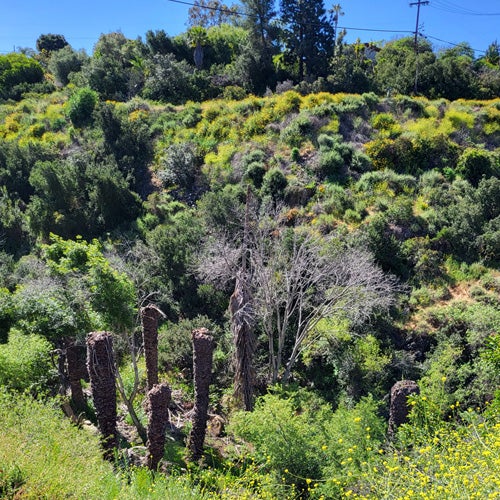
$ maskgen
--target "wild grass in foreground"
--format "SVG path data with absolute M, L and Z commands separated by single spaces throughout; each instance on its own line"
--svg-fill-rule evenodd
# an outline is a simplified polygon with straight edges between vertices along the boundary
M 103 460 L 97 437 L 85 430 L 79 429 L 63 418 L 56 408 L 28 396 L 8 394 L 5 390 L 0 390 L 0 481 L 0 498 L 34 499 L 38 500 L 77 499 L 87 500 L 168 498 L 181 500 L 190 498 L 203 499 L 204 495 L 184 477 L 158 475 L 154 476 L 146 469 L 130 469 L 123 473 L 113 470 L 112 464 Z

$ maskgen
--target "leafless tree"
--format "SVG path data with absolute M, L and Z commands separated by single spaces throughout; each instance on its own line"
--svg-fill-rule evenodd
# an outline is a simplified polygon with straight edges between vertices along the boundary
M 302 352 L 316 342 L 321 334 L 317 328 L 318 322 L 324 318 L 341 317 L 355 326 L 366 320 L 377 310 L 386 309 L 393 303 L 397 286 L 395 278 L 384 273 L 376 264 L 373 257 L 367 250 L 344 243 L 336 235 L 321 236 L 309 228 L 295 228 L 285 227 L 278 213 L 266 213 L 253 225 L 246 242 L 248 257 L 247 282 L 253 294 L 253 312 L 255 320 L 266 335 L 268 344 L 269 378 L 272 383 L 279 381 L 288 382 L 295 364 Z M 201 276 L 219 284 L 226 282 L 237 275 L 242 252 L 242 244 L 219 235 L 208 244 L 198 269 Z
M 195 0 L 188 12 L 188 20 L 187 24 L 190 26 L 202 26 L 206 28 L 219 25 L 223 23 L 232 23 L 238 16 L 236 4 L 229 6 L 219 0 Z
M 129 335 L 127 340 L 129 344 L 129 350 L 131 357 L 134 374 L 134 379 L 133 388 L 128 395 L 127 391 L 119 370 L 117 366 L 115 366 L 116 386 L 121 398 L 125 405 L 133 423 L 144 445 L 147 443 L 147 433 L 145 427 L 141 422 L 134 407 L 134 401 L 139 391 L 140 385 L 140 381 L 139 370 L 137 361 L 138 355 L 138 349 L 136 348 L 134 335 Z
M 137 302 L 139 303 L 141 312 L 155 306 L 149 304 L 154 298 L 158 298 L 159 294 L 157 291 L 152 291 L 152 275 L 146 271 L 147 263 L 156 263 L 158 257 L 146 246 L 141 243 L 134 244 L 124 238 L 120 254 L 113 252 L 108 252 L 105 257 L 113 263 L 113 267 L 121 272 L 125 272 L 133 282 L 137 291 Z M 147 432 L 140 420 L 134 407 L 134 401 L 139 392 L 141 380 L 139 372 L 138 361 L 142 349 L 136 345 L 135 335 L 125 329 L 118 334 L 128 345 L 134 376 L 132 389 L 128 394 L 119 370 L 116 366 L 116 385 L 121 398 L 142 441 L 146 446 L 147 440 Z M 157 318 L 154 318 L 155 314 L 150 312 L 145 322 L 141 314 L 141 319 L 143 331 L 143 341 L 146 358 L 146 364 L 148 380 L 148 390 L 158 382 L 157 373 Z M 159 316 L 164 314 L 157 309 Z

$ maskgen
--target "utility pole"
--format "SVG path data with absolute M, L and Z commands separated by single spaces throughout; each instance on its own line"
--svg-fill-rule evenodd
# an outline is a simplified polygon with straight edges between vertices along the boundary
M 418 41 L 419 27 L 420 9 L 421 5 L 429 5 L 430 2 L 427 0 L 418 0 L 415 2 L 411 2 L 410 5 L 411 7 L 417 5 L 417 12 L 415 32 L 414 38 L 415 56 L 415 74 L 414 93 L 417 94 L 418 74 Z

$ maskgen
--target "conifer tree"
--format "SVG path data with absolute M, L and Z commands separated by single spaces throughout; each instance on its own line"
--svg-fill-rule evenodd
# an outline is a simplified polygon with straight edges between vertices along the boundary
M 275 2 L 272 0 L 242 0 L 242 2 L 246 16 L 243 25 L 249 31 L 249 38 L 247 48 L 244 54 L 244 59 L 247 67 L 247 71 L 252 81 L 253 90 L 260 93 L 264 91 L 267 86 L 274 86 L 275 82 L 275 70 L 272 57 L 278 53 L 278 30 L 274 22 L 276 15 L 274 7 Z
M 285 47 L 285 61 L 294 67 L 298 80 L 311 79 L 326 75 L 329 59 L 333 53 L 335 42 L 333 22 L 326 14 L 323 0 L 281 0 L 281 23 L 283 27 L 283 40 Z

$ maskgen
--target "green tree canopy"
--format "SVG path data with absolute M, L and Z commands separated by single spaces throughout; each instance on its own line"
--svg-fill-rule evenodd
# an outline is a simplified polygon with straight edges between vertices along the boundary
M 52 52 L 57 51 L 69 45 L 64 36 L 59 34 L 43 34 L 38 37 L 36 43 L 36 47 L 39 52 Z
M 7 98 L 16 95 L 16 86 L 24 84 L 34 84 L 43 81 L 43 69 L 38 61 L 21 53 L 11 53 L 4 55 L 0 55 L 0 98 Z
M 283 26 L 283 41 L 285 48 L 285 60 L 292 65 L 294 76 L 300 81 L 306 78 L 316 78 L 320 76 L 326 76 L 329 58 L 333 54 L 334 42 L 334 29 L 331 22 L 327 17 L 323 1 L 307 0 L 281 0 L 281 16 L 280 20 Z

